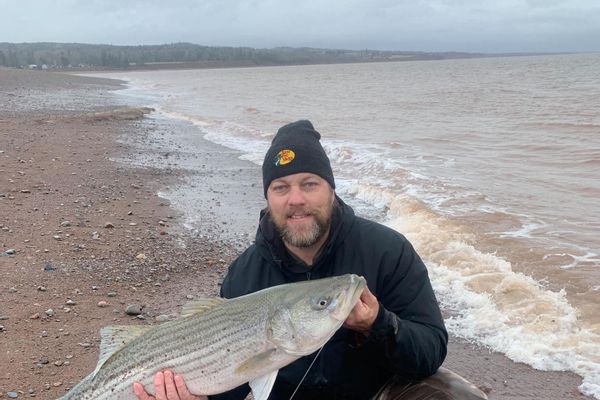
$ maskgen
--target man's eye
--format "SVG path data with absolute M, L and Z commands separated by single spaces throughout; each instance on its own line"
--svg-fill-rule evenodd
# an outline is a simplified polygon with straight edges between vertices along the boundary
M 286 186 L 282 185 L 277 185 L 272 188 L 272 190 L 275 192 L 281 192 L 285 190 Z

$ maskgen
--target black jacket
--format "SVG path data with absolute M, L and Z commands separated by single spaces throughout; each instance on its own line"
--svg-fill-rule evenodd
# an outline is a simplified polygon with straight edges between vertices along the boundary
M 368 399 L 395 373 L 409 380 L 422 379 L 434 374 L 445 358 L 448 338 L 440 311 L 429 280 L 426 268 L 408 240 L 398 232 L 379 224 L 356 216 L 351 208 L 337 198 L 337 205 L 334 209 L 330 237 L 311 268 L 289 254 L 277 234 L 268 215 L 263 211 L 255 243 L 233 262 L 221 288 L 221 295 L 229 299 L 280 284 L 352 273 L 364 276 L 370 289 L 380 302 L 380 311 L 369 335 L 365 336 L 342 327 L 325 346 L 293 399 Z M 281 369 L 269 400 L 288 399 L 314 358 L 314 354 L 302 358 Z M 211 397 L 211 399 L 243 399 L 250 389 L 245 385 L 225 394 Z

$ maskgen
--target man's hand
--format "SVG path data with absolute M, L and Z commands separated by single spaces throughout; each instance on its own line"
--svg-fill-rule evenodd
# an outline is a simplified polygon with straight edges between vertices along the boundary
M 344 323 L 345 327 L 359 332 L 367 334 L 370 330 L 379 312 L 379 303 L 377 299 L 369 289 L 365 287 L 358 301 Z
M 166 370 L 167 371 L 157 373 L 154 378 L 155 396 L 150 396 L 144 389 L 143 385 L 138 382 L 134 382 L 134 392 L 139 400 L 207 400 L 207 396 L 196 396 L 190 393 L 187 388 L 183 379 L 180 375 L 174 375 L 172 371 Z

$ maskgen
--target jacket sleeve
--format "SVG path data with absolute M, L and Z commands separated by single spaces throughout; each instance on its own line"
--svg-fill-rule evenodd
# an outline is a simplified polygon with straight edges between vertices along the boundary
M 382 349 L 385 361 L 394 372 L 410 379 L 420 380 L 434 374 L 444 361 L 447 351 L 448 334 L 424 264 L 408 240 L 402 237 L 401 253 L 394 255 L 395 260 L 382 260 L 383 266 L 380 266 L 384 273 L 379 276 L 376 291 L 380 304 L 379 313 L 373 325 L 367 341 L 375 344 Z

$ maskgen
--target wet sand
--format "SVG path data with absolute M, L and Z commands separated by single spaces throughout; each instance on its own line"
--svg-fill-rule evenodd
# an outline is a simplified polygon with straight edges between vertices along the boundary
M 118 82 L 39 72 L 0 69 L 0 255 L 0 398 L 8 398 L 8 392 L 15 392 L 21 398 L 56 399 L 94 369 L 97 359 L 100 327 L 113 324 L 154 324 L 157 316 L 173 316 L 189 298 L 215 295 L 229 263 L 239 251 L 239 245 L 224 233 L 232 222 L 210 217 L 193 235 L 182 227 L 183 215 L 157 194 L 184 181 L 186 171 L 167 168 L 137 167 L 113 160 L 134 159 L 138 150 L 130 143 L 146 140 L 148 126 L 139 123 L 140 114 L 117 117 L 113 110 L 122 108 L 108 92 L 118 87 Z M 487 392 L 491 399 L 584 399 L 576 389 L 582 380 L 574 374 L 541 372 L 452 337 L 446 366 L 461 374 Z M 248 183 L 248 176 L 258 176 L 258 168 L 249 166 L 241 174 L 222 171 L 213 164 L 209 169 L 211 182 L 225 181 L 223 187 L 197 199 L 214 215 L 226 216 L 225 196 L 242 196 L 236 188 Z M 126 315 L 125 310 L 130 304 L 142 307 L 142 316 Z M 207 142 L 213 152 L 216 146 Z

